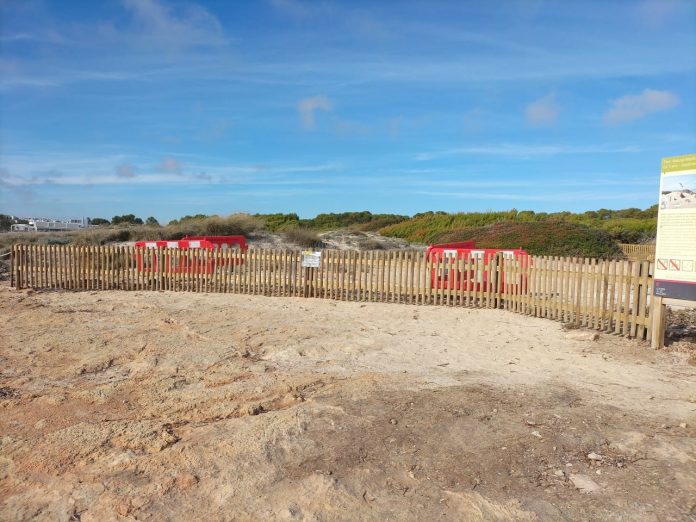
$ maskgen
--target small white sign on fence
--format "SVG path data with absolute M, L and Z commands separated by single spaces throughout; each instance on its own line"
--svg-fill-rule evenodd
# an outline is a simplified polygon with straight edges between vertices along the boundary
M 317 268 L 320 266 L 321 258 L 321 251 L 303 251 L 301 259 L 301 266 L 304 268 Z

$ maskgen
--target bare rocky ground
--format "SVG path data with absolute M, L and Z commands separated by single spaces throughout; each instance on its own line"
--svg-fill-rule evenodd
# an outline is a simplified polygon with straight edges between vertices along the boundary
M 583 330 L 565 331 L 559 323 L 500 311 L 252 296 L 129 292 L 77 293 L 0 290 L 0 520 L 655 520 L 696 520 L 696 369 L 687 363 L 687 352 L 653 352 L 643 343 L 605 335 L 595 341 Z

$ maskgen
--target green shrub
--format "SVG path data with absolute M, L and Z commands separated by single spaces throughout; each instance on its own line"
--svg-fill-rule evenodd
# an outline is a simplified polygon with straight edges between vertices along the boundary
M 294 213 L 284 214 L 280 213 L 274 214 L 258 214 L 254 216 L 261 220 L 270 232 L 287 230 L 299 227 L 318 230 L 335 230 L 348 228 L 360 230 L 377 230 L 385 226 L 407 220 L 408 216 L 389 214 L 373 214 L 367 210 L 358 212 L 330 213 L 322 213 L 310 219 L 300 219 L 298 215 Z
M 112 225 L 142 225 L 143 221 L 141 218 L 137 217 L 133 214 L 128 214 L 126 215 L 120 215 L 114 216 L 111 220 Z
M 97 245 L 142 240 L 174 240 L 197 235 L 252 235 L 261 230 L 285 232 L 288 239 L 301 246 L 309 248 L 324 246 L 322 240 L 312 231 L 348 229 L 354 232 L 379 231 L 382 235 L 401 238 L 414 243 L 429 243 L 455 239 L 474 239 L 495 247 L 525 247 L 535 254 L 551 255 L 618 256 L 615 242 L 639 243 L 653 241 L 656 231 L 657 204 L 645 210 L 634 208 L 618 210 L 600 209 L 577 214 L 566 212 L 547 213 L 543 212 L 510 210 L 497 212 L 451 213 L 432 211 L 417 214 L 411 217 L 393 214 L 373 214 L 368 211 L 320 214 L 310 219 L 301 219 L 296 213 L 256 214 L 236 214 L 228 216 L 187 215 L 163 227 L 142 225 L 132 226 L 140 220 L 131 214 L 115 218 L 123 224 L 118 227 L 103 226 L 77 232 L 27 233 L 0 233 L 0 253 L 7 252 L 13 243 L 23 243 Z M 147 220 L 154 225 L 155 220 Z
M 479 227 L 469 227 L 442 233 L 434 238 L 434 243 L 473 240 L 478 248 L 523 248 L 533 255 L 604 258 L 619 258 L 623 256 L 617 244 L 607 232 L 582 225 L 560 221 L 531 222 L 523 223 L 507 221 Z
M 298 215 L 294 213 L 287 214 L 279 213 L 273 214 L 257 214 L 253 216 L 262 222 L 266 229 L 272 232 L 281 231 L 297 227 L 300 223 L 300 219 Z
M 202 235 L 249 235 L 260 230 L 262 227 L 260 221 L 247 214 L 235 214 L 224 218 L 216 216 L 208 218 L 199 222 L 202 226 Z
M 525 223 L 554 222 L 564 222 L 587 226 L 605 231 L 616 241 L 636 243 L 648 241 L 656 236 L 656 219 L 657 205 L 644 210 L 636 209 L 611 210 L 603 209 L 577 214 L 568 212 L 548 213 L 537 213 L 533 211 L 520 211 L 514 210 L 498 212 L 483 212 L 450 214 L 442 212 L 428 212 L 417 214 L 411 219 L 381 229 L 380 234 L 401 238 L 415 242 L 430 242 L 444 232 L 471 227 L 478 227 L 504 221 Z

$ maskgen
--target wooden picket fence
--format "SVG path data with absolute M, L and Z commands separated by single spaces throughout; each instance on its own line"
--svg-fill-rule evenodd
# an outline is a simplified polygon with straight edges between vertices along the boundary
M 653 280 L 653 263 L 646 261 L 606 260 L 551 257 L 530 257 L 520 261 L 496 256 L 485 262 L 479 258 L 467 260 L 450 257 L 429 259 L 420 251 L 355 251 L 323 250 L 318 268 L 303 268 L 301 251 L 275 249 L 261 250 L 146 249 L 127 246 L 14 245 L 12 252 L 12 284 L 17 288 L 41 288 L 75 290 L 149 290 L 183 292 L 216 292 L 259 295 L 326 298 L 351 301 L 403 303 L 504 309 L 537 317 L 543 317 L 598 330 L 642 339 L 650 335 L 651 323 L 649 317 Z
M 630 259 L 637 260 L 647 260 L 654 261 L 655 257 L 655 244 L 629 244 L 621 243 L 619 246 L 624 254 Z

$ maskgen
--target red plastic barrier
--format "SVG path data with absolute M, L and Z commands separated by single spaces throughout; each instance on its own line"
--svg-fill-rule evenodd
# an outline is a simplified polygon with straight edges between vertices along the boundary
M 217 267 L 230 266 L 243 263 L 243 259 L 225 259 L 215 254 L 230 249 L 237 249 L 244 252 L 248 249 L 245 236 L 187 236 L 183 239 L 175 240 L 137 241 L 135 247 L 150 249 L 166 248 L 171 249 L 181 249 L 181 253 L 168 253 L 164 260 L 165 264 L 164 271 L 168 273 L 213 273 Z M 157 256 L 144 256 L 142 251 L 136 251 L 137 268 L 139 272 L 158 272 Z M 206 261 L 198 255 L 189 257 L 186 251 L 190 249 L 213 251 Z
M 529 262 L 529 255 L 524 249 L 478 249 L 473 247 L 473 242 L 463 242 L 432 245 L 426 250 L 426 258 L 434 263 L 444 262 L 445 266 L 450 268 L 433 268 L 431 272 L 431 282 L 432 288 L 458 290 L 483 291 L 488 290 L 489 282 L 489 268 L 491 260 L 497 255 L 502 255 L 503 259 L 513 259 L 521 262 L 523 266 Z M 454 262 L 462 258 L 466 263 L 477 264 L 478 270 L 474 267 L 464 271 L 460 270 Z M 504 276 L 501 271 L 500 278 L 500 287 L 503 294 L 506 290 Z

